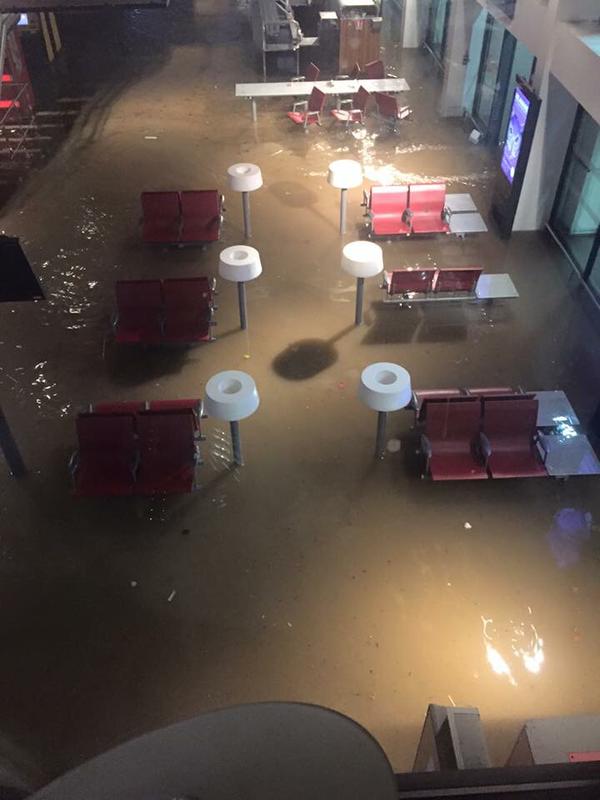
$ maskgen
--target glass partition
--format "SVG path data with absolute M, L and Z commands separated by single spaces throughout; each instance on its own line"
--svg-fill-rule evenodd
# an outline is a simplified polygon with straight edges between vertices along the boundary
M 600 128 L 590 115 L 580 109 L 576 122 L 572 139 L 567 154 L 551 220 L 551 226 L 584 276 L 591 275 L 594 271 L 591 263 L 595 256 L 595 247 L 600 227 Z M 593 280 L 597 282 L 596 275 Z

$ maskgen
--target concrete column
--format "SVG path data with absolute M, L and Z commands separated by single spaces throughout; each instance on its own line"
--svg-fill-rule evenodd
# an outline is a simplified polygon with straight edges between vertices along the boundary
M 405 0 L 404 6 L 403 29 L 402 46 L 405 48 L 416 48 L 420 47 L 425 37 L 430 5 L 430 0 Z
M 577 102 L 554 76 L 548 72 L 538 88 L 542 103 L 522 189 L 512 231 L 536 230 L 544 227 L 550 216 L 577 110 Z
M 541 37 L 546 46 L 544 52 L 539 52 L 532 84 L 542 101 L 537 124 L 513 226 L 513 231 L 537 230 L 545 225 L 550 215 L 572 129 L 578 103 L 551 73 L 555 40 L 554 35 L 562 0 L 550 0 L 546 9 L 546 14 L 541 21 Z
M 474 22 L 481 9 L 476 0 L 453 0 L 450 11 L 445 52 L 443 85 L 438 107 L 439 115 L 447 117 L 463 115 L 463 102 L 464 86 L 467 68 L 470 39 Z

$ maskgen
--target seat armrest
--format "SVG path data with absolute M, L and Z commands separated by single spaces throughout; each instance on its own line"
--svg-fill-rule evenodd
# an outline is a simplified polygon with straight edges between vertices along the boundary
M 352 98 L 345 98 L 347 99 L 343 99 L 339 100 L 339 105 L 341 106 L 350 104 L 351 107 L 353 102 Z
M 429 471 L 429 467 L 430 461 L 432 454 L 432 449 L 431 444 L 429 440 L 425 434 L 421 434 L 421 451 L 425 458 L 425 468 L 423 474 L 424 477 Z
M 68 464 L 68 468 L 72 478 L 74 477 L 79 465 L 79 451 L 75 450 L 70 456 Z
M 307 110 L 308 106 L 308 101 L 306 100 L 300 100 L 302 101 L 298 101 L 293 104 L 293 111 L 296 111 L 301 107 Z
M 140 462 L 140 452 L 136 449 L 134 456 L 131 469 L 133 479 L 135 482 Z
M 306 80 L 305 76 L 295 76 L 291 78 L 291 82 L 299 82 L 304 81 Z
M 479 446 L 485 462 L 486 466 L 492 451 L 491 445 L 489 440 L 485 434 L 482 431 L 479 435 Z

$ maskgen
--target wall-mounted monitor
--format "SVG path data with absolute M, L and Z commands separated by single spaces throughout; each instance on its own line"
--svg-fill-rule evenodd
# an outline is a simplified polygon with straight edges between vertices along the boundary
M 531 104 L 528 98 L 520 87 L 517 87 L 514 94 L 506 138 L 501 159 L 501 169 L 508 181 L 512 184 L 514 179 L 516 169 L 523 141 L 523 137 Z
M 498 225 L 502 236 L 509 237 L 511 232 L 523 184 L 540 109 L 540 100 L 530 85 L 521 77 L 516 75 L 517 84 L 513 96 L 506 139 L 501 154 L 498 172 L 495 182 L 491 208 L 492 216 Z

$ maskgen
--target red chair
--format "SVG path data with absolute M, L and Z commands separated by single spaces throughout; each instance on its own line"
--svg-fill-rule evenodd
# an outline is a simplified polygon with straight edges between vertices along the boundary
M 142 192 L 141 197 L 143 216 L 143 242 L 148 243 L 154 243 L 167 244 L 179 242 L 181 215 L 179 192 L 174 191 L 162 192 Z
M 366 115 L 366 109 L 369 97 L 369 92 L 361 86 L 351 99 L 347 100 L 342 100 L 340 106 L 346 104 L 350 104 L 349 108 L 345 109 L 341 107 L 331 110 L 331 115 L 339 122 L 345 123 L 347 128 L 352 123 L 357 123 L 362 124 Z
M 384 79 L 386 76 L 384 64 L 382 60 L 376 60 L 365 64 L 365 71 L 367 79 L 374 80 L 380 79 Z
M 83 413 L 78 416 L 76 422 L 78 441 L 78 450 L 72 457 L 69 465 L 74 484 L 74 493 L 79 496 L 94 496 L 111 495 L 115 496 L 130 495 L 134 492 L 137 457 L 137 451 L 135 439 L 134 418 L 133 414 L 111 414 Z
M 446 184 L 439 184 L 414 184 L 410 185 L 409 202 L 409 213 L 412 232 L 418 234 L 449 233 L 448 213 L 445 207 Z
M 428 402 L 425 433 L 422 438 L 422 445 L 426 458 L 426 472 L 430 473 L 433 480 L 461 480 L 486 479 L 488 475 L 478 447 L 481 423 L 481 404 L 477 399 L 464 398 L 453 400 Z
M 379 236 L 402 234 L 406 235 L 410 234 L 410 227 L 406 219 L 406 215 L 408 207 L 408 186 L 375 186 L 371 188 L 368 204 L 368 213 L 370 217 L 371 235 Z
M 416 269 L 399 269 L 385 274 L 387 285 L 387 291 L 388 295 L 425 294 L 432 291 L 434 282 L 437 272 L 437 268 L 418 268 Z
M 314 82 L 318 80 L 320 75 L 320 69 L 317 65 L 312 62 L 311 61 L 307 68 L 304 76 L 295 76 L 291 78 L 292 82 L 301 81 Z
M 355 63 L 352 68 L 349 74 L 341 74 L 335 76 L 335 80 L 358 80 L 361 76 L 361 69 L 359 64 Z
M 440 268 L 434 290 L 435 293 L 452 292 L 465 292 L 473 294 L 480 276 L 484 269 L 480 267 L 455 267 L 453 268 Z
M 202 401 L 197 399 L 178 399 L 176 400 L 166 400 L 150 401 L 147 405 L 147 410 L 156 412 L 175 411 L 186 411 L 193 414 L 194 427 L 200 439 L 204 438 L 201 434 Z
M 503 395 L 513 397 L 519 397 L 518 393 L 511 387 L 475 387 L 473 388 L 469 387 L 464 390 L 467 395 L 477 397 L 494 397 Z
M 487 468 L 493 478 L 533 477 L 546 476 L 547 472 L 540 460 L 536 445 L 538 402 L 536 398 L 524 396 L 516 398 L 483 398 L 483 448 L 487 458 Z
M 197 453 L 194 420 L 193 414 L 185 409 L 161 412 L 145 411 L 139 414 L 137 419 L 140 453 L 140 461 L 136 486 L 136 492 L 143 495 L 187 493 L 193 490 L 195 483 L 195 469 L 197 461 Z
M 428 405 L 430 401 L 448 400 L 459 398 L 463 398 L 466 394 L 460 389 L 434 389 L 430 390 L 419 390 L 413 391 L 413 396 L 412 405 L 415 410 L 415 423 L 423 422 L 426 418 Z
M 312 124 L 321 125 L 321 117 L 326 97 L 324 93 L 316 87 L 314 87 L 308 100 L 299 101 L 294 103 L 292 111 L 287 112 L 287 115 L 295 124 L 304 126 L 305 130 Z M 303 111 L 297 110 L 301 107 L 305 107 Z
M 163 304 L 162 285 L 160 280 L 129 280 L 116 282 L 116 291 L 117 313 L 113 321 L 113 327 L 116 341 L 120 343 L 130 343 L 159 344 L 162 339 L 162 310 Z
M 216 241 L 220 238 L 222 218 L 222 197 L 217 190 L 197 190 L 195 191 L 182 191 L 180 195 L 181 203 L 182 225 L 179 243 L 200 243 Z
M 211 340 L 211 327 L 212 305 L 210 286 L 207 279 L 201 278 L 167 279 L 163 282 L 163 290 L 165 305 L 164 340 L 170 343 L 190 343 Z
M 124 401 L 122 402 L 103 402 L 91 405 L 89 411 L 98 414 L 132 414 L 134 415 L 146 409 L 146 403 L 137 401 Z
M 391 95 L 379 92 L 374 93 L 379 115 L 391 125 L 393 131 L 397 131 L 397 126 L 399 122 L 410 118 L 412 114 L 412 109 L 408 106 L 399 107 L 396 98 Z

